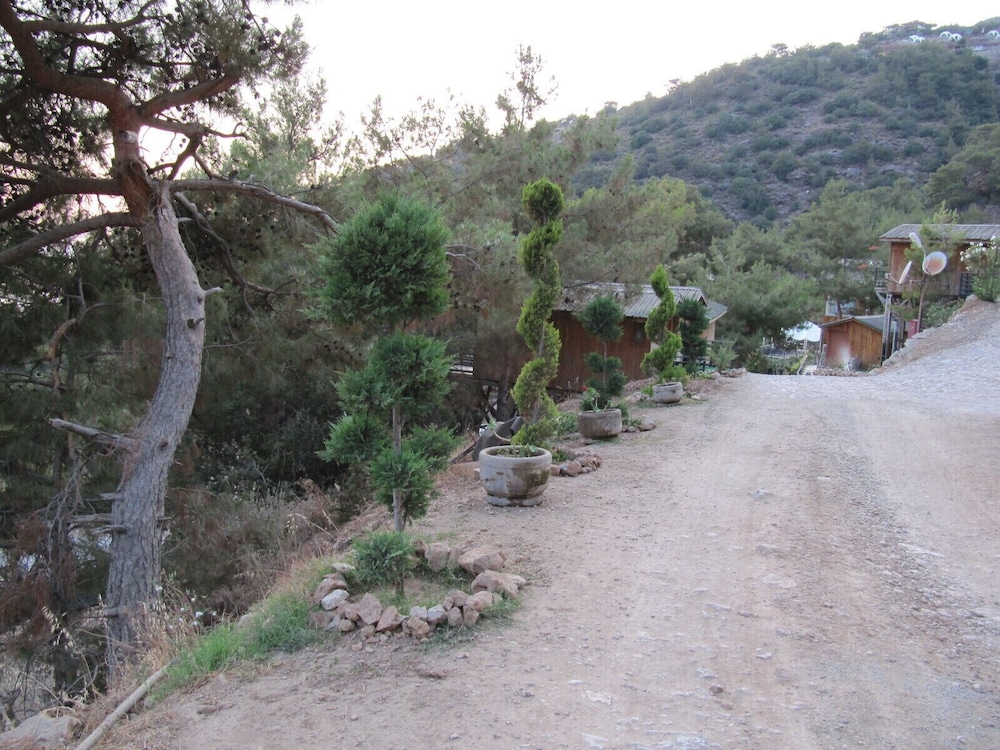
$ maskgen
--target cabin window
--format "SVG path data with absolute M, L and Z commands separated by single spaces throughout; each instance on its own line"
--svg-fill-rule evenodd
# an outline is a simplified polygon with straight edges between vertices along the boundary
M 633 328 L 633 344 L 643 344 L 646 339 L 644 329 L 641 325 L 635 325 Z

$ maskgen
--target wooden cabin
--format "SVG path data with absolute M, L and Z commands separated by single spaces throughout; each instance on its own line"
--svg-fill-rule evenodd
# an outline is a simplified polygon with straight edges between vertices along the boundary
M 925 251 L 944 250 L 947 246 L 948 264 L 943 272 L 929 281 L 934 291 L 947 297 L 959 298 L 971 295 L 971 278 L 959 254 L 973 244 L 988 243 L 993 236 L 1000 236 L 1000 224 L 936 224 L 932 225 L 902 224 L 883 234 L 880 241 L 889 243 L 889 268 L 886 280 L 886 292 L 897 297 L 904 293 L 918 288 L 922 278 L 919 257 L 915 262 L 903 286 L 898 283 L 907 263 L 915 254 L 919 254 L 910 237 L 911 232 L 920 235 Z
M 889 243 L 889 267 L 884 279 L 876 281 L 876 292 L 885 305 L 885 311 L 880 328 L 883 334 L 881 360 L 886 359 L 905 342 L 905 335 L 915 335 L 917 320 L 903 319 L 898 310 L 900 306 L 914 306 L 926 294 L 932 299 L 956 300 L 972 294 L 972 277 L 961 258 L 961 253 L 973 244 L 989 243 L 993 237 L 1000 236 L 1000 224 L 902 224 L 881 235 L 880 241 Z M 913 233 L 919 236 L 925 254 L 942 250 L 948 257 L 947 265 L 941 273 L 933 276 L 925 276 L 921 268 L 921 251 L 912 238 Z M 913 265 L 903 278 L 906 267 L 911 261 Z M 919 320 L 919 308 L 916 312 Z
M 617 283 L 591 283 L 564 288 L 562 296 L 553 313 L 552 320 L 559 332 L 562 346 L 558 374 L 551 385 L 560 389 L 572 392 L 581 392 L 586 389 L 586 380 L 594 375 L 585 366 L 586 355 L 591 352 L 603 352 L 603 342 L 587 333 L 576 316 L 596 297 L 611 295 L 621 304 L 624 314 L 622 339 L 608 343 L 607 355 L 621 358 L 624 374 L 629 381 L 645 378 L 640 364 L 651 348 L 651 343 L 646 336 L 644 328 L 647 317 L 660 302 L 650 285 L 628 285 Z M 715 321 L 727 311 L 723 305 L 711 306 L 700 287 L 672 286 L 671 289 L 678 303 L 686 299 L 695 299 L 706 307 L 706 313 L 716 311 L 716 319 L 710 318 L 705 334 L 709 341 L 714 339 Z M 676 318 L 670 322 L 670 329 L 676 331 L 678 322 Z
M 857 370 L 867 370 L 878 366 L 882 363 L 884 314 L 870 316 L 850 316 L 822 324 L 821 348 L 824 353 L 824 363 L 827 367 Z
M 551 388 L 577 393 L 586 389 L 585 381 L 593 375 L 585 366 L 585 357 L 590 352 L 603 352 L 603 342 L 587 333 L 576 316 L 595 297 L 611 294 L 622 306 L 624 314 L 622 339 L 608 343 L 607 355 L 622 359 L 624 373 L 629 381 L 644 379 L 640 364 L 651 346 L 644 329 L 646 318 L 660 302 L 650 285 L 629 285 L 609 282 L 583 284 L 565 287 L 551 318 L 560 334 L 561 347 L 558 373 L 550 384 Z M 490 362 L 474 356 L 473 374 L 482 383 L 500 383 L 502 391 L 512 383 L 524 362 L 530 358 L 526 346 L 519 362 Z M 709 324 L 703 336 L 713 342 L 717 322 L 727 311 L 726 305 L 707 300 L 701 288 L 686 286 L 671 286 L 676 300 L 695 299 L 705 305 Z M 678 323 L 676 317 L 670 324 L 671 330 L 676 330 Z

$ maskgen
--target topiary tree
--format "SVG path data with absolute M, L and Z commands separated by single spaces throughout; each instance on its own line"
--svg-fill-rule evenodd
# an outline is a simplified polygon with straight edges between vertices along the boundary
M 603 295 L 592 300 L 578 317 L 587 333 L 598 338 L 603 343 L 603 353 L 591 352 L 586 355 L 585 362 L 588 369 L 596 375 L 585 381 L 589 388 L 582 405 L 585 410 L 600 409 L 606 408 L 614 397 L 621 396 L 626 381 L 620 358 L 607 356 L 607 345 L 609 341 L 616 341 L 622 337 L 623 331 L 621 326 L 624 315 L 621 305 L 610 295 Z
M 395 530 L 400 532 L 407 521 L 424 515 L 433 492 L 433 474 L 444 468 L 456 441 L 447 431 L 422 425 L 447 394 L 450 363 L 444 343 L 406 330 L 410 323 L 437 315 L 447 307 L 450 273 L 443 245 L 447 234 L 437 211 L 419 202 L 396 194 L 382 194 L 375 204 L 360 211 L 333 238 L 317 244 L 324 287 L 318 292 L 319 313 L 338 326 L 381 333 L 370 350 L 366 367 L 345 374 L 336 386 L 346 412 L 332 427 L 321 457 L 350 466 L 371 480 L 377 499 L 392 508 Z
M 513 398 L 527 424 L 515 434 L 512 442 L 522 445 L 546 445 L 558 431 L 558 409 L 547 391 L 548 383 L 557 375 L 560 347 L 559 333 L 549 319 L 561 292 L 559 266 L 552 249 L 562 236 L 563 224 L 559 217 L 565 205 L 560 187 L 545 178 L 529 184 L 523 189 L 522 200 L 525 209 L 536 226 L 523 240 L 518 251 L 518 262 L 534 283 L 534 289 L 524 303 L 516 329 L 534 355 L 522 368 L 513 389 Z
M 645 324 L 645 333 L 655 347 L 642 359 L 641 368 L 645 374 L 662 382 L 685 379 L 685 372 L 683 368 L 674 364 L 677 355 L 682 345 L 681 337 L 669 329 L 669 325 L 676 313 L 676 301 L 669 284 L 669 280 L 664 266 L 660 264 L 649 279 L 654 292 L 660 300 L 659 305 L 650 312 Z
M 676 312 L 679 319 L 679 333 L 685 358 L 684 368 L 689 375 L 693 375 L 697 371 L 698 360 L 706 356 L 708 343 L 702 335 L 708 326 L 708 319 L 705 306 L 695 299 L 687 299 L 681 301 L 677 306 Z

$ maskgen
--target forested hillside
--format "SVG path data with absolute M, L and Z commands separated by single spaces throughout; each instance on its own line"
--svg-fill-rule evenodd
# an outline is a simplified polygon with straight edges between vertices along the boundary
M 856 45 L 835 44 L 792 51 L 778 45 L 767 55 L 723 66 L 675 86 L 669 95 L 606 109 L 616 115 L 619 148 L 595 155 L 590 165 L 577 176 L 578 188 L 601 186 L 625 153 L 635 158 L 637 180 L 670 175 L 695 186 L 734 220 L 748 220 L 762 227 L 800 213 L 813 203 L 824 186 L 833 179 L 845 179 L 855 188 L 891 187 L 898 179 L 921 187 L 964 146 L 974 127 L 997 122 L 1000 103 L 1000 39 L 996 33 L 1000 20 L 995 17 L 970 28 L 911 23 L 864 35 Z M 939 36 L 945 30 L 962 35 L 958 42 Z

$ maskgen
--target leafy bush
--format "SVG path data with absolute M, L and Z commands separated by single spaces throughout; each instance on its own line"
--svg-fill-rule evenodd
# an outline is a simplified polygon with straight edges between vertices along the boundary
M 924 327 L 929 328 L 938 327 L 946 323 L 961 307 L 964 303 L 964 300 L 949 302 L 934 302 L 925 306 L 922 319 Z
M 971 246 L 962 253 L 962 259 L 968 269 L 972 274 L 972 284 L 973 292 L 981 299 L 988 302 L 996 302 L 1000 293 L 1000 240 L 994 238 L 988 243 L 980 243 Z
M 712 344 L 710 352 L 710 359 L 717 369 L 721 371 L 729 369 L 735 359 L 735 351 L 732 343 L 727 341 L 717 341 Z
M 404 577 L 414 566 L 413 543 L 409 535 L 403 532 L 375 531 L 357 539 L 353 543 L 351 553 L 356 570 L 351 575 L 362 588 L 373 588 L 383 586 L 392 586 L 401 587 Z
M 649 133 L 657 133 L 667 128 L 668 123 L 663 117 L 655 117 L 647 120 L 643 123 L 642 129 Z
M 632 135 L 630 142 L 630 146 L 632 150 L 638 150 L 649 143 L 653 140 L 652 135 L 644 130 L 639 130 Z
M 792 172 L 797 168 L 798 164 L 794 156 L 790 152 L 786 151 L 777 155 L 771 164 L 771 170 L 780 181 L 787 181 Z
M 844 164 L 854 164 L 863 165 L 871 161 L 878 163 L 882 163 L 892 160 L 894 153 L 890 147 L 871 143 L 867 141 L 859 141 L 844 149 L 842 153 L 841 159 Z
M 805 104 L 815 101 L 820 98 L 821 95 L 819 91 L 809 88 L 801 88 L 790 92 L 782 98 L 781 103 L 785 105 L 799 106 Z
M 567 435 L 578 431 L 578 418 L 577 414 L 570 412 L 566 412 L 560 411 L 557 423 L 557 435 Z

